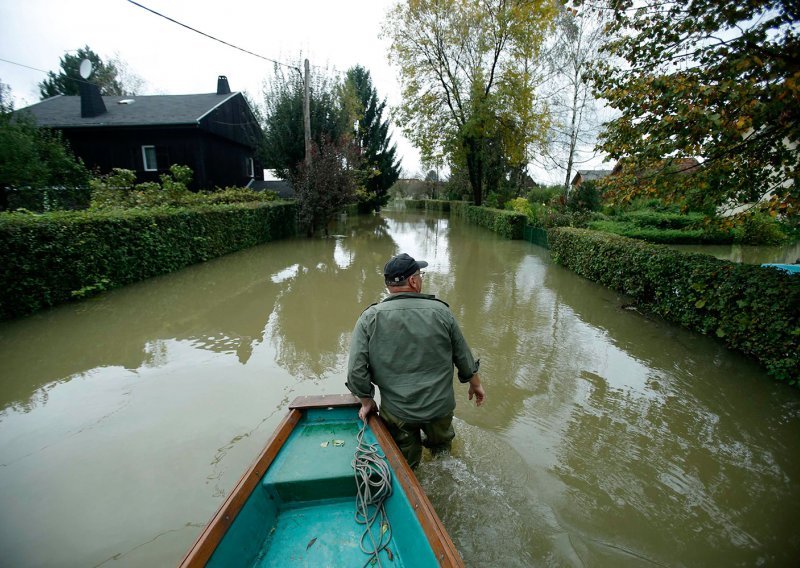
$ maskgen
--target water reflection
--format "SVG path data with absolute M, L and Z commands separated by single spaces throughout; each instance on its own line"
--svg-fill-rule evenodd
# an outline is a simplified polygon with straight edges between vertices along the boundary
M 693 252 L 710 255 L 723 260 L 728 260 L 733 262 L 750 264 L 777 263 L 793 264 L 800 258 L 800 242 L 775 246 L 760 246 L 733 244 L 729 245 L 668 245 L 672 248 L 689 252 Z
M 385 294 L 380 269 L 390 256 L 402 250 L 429 261 L 424 288 L 449 302 L 481 364 L 490 401 L 480 410 L 467 402 L 465 386 L 458 384 L 454 451 L 448 459 L 422 462 L 419 477 L 469 566 L 791 565 L 800 553 L 800 540 L 793 529 L 800 516 L 800 462 L 792 444 L 800 435 L 800 397 L 796 391 L 769 381 L 761 367 L 717 343 L 627 308 L 627 299 L 552 264 L 547 251 L 526 243 L 508 241 L 456 219 L 416 213 L 389 212 L 381 216 L 340 219 L 328 239 L 294 239 L 258 247 L 20 321 L 0 323 L 0 563 L 16 566 L 174 565 L 268 437 L 295 395 L 342 392 L 350 332 L 359 312 Z

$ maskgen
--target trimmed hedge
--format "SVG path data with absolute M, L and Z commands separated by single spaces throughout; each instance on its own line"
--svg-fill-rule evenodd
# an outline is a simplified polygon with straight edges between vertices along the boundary
M 466 201 L 424 200 L 405 200 L 406 206 L 412 209 L 422 209 L 426 211 L 447 212 L 453 213 L 483 227 L 488 229 L 508 239 L 523 239 L 523 232 L 528 220 L 526 215 L 519 212 L 475 206 Z
M 776 378 L 797 386 L 800 379 L 800 277 L 775 269 L 729 262 L 705 255 L 685 253 L 661 246 L 587 229 L 556 228 L 548 231 L 548 240 L 554 261 L 589 279 L 631 296 L 637 304 L 658 315 L 693 330 L 722 339 L 726 345 L 756 358 Z
M 465 217 L 472 222 L 495 232 L 508 239 L 522 239 L 524 228 L 527 223 L 527 215 L 513 211 L 486 208 L 469 205 L 465 207 Z
M 22 316 L 65 302 L 90 296 L 100 292 L 180 269 L 190 265 L 295 233 L 296 207 L 294 203 L 274 202 L 265 204 L 205 206 L 190 208 L 167 208 L 51 213 L 43 215 L 0 214 L 0 248 L 4 257 L 0 267 L 0 286 L 3 292 L 0 302 L 0 319 Z
M 608 220 L 609 221 L 594 221 L 587 223 L 590 229 L 655 243 L 668 244 L 727 244 L 733 241 L 733 235 L 720 232 L 707 231 L 702 229 L 674 229 L 670 228 L 664 229 L 651 226 L 644 226 L 628 222 Z
M 451 212 L 451 202 L 447 200 L 419 199 L 421 200 L 405 200 L 406 207 L 412 209 L 419 209 L 427 211 L 442 212 Z

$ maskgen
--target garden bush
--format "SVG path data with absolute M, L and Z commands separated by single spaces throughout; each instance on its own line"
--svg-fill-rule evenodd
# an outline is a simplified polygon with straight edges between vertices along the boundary
M 601 192 L 595 181 L 587 181 L 572 189 L 566 202 L 566 207 L 572 211 L 598 211 L 601 207 L 602 203 L 601 196 Z
M 718 337 L 728 346 L 752 356 L 762 363 L 773 377 L 797 385 L 800 380 L 800 277 L 776 269 L 728 262 L 705 255 L 685 253 L 661 246 L 597 231 L 569 228 L 559 228 L 548 231 L 548 240 L 553 260 L 589 279 L 631 296 L 636 304 L 653 313 L 698 332 Z
M 451 203 L 450 201 L 446 200 L 421 199 L 419 200 L 406 200 L 405 203 L 407 208 L 412 209 L 419 209 L 427 211 L 444 212 L 449 212 Z
M 5 258 L 0 268 L 0 282 L 3 292 L 0 302 L 0 319 L 21 316 L 74 299 L 81 298 L 160 274 L 171 272 L 192 264 L 293 234 L 295 230 L 296 208 L 294 203 L 275 202 L 267 204 L 222 205 L 185 208 L 118 209 L 72 212 L 57 212 L 40 215 L 17 213 L 0 213 L 0 248 Z
M 528 219 L 526 215 L 513 211 L 501 210 L 469 205 L 464 207 L 461 214 L 470 221 L 478 225 L 488 229 L 508 239 L 523 239 L 523 231 Z

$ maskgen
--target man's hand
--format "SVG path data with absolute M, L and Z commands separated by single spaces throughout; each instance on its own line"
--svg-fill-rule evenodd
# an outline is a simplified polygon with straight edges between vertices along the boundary
M 468 393 L 470 402 L 475 396 L 476 406 L 481 406 L 484 402 L 486 397 L 485 392 L 481 384 L 480 379 L 477 373 L 470 379 L 469 384 L 470 384 Z
M 361 407 L 359 411 L 359 418 L 366 423 L 368 415 L 374 412 L 377 412 L 377 405 L 373 398 L 360 398 L 361 403 Z

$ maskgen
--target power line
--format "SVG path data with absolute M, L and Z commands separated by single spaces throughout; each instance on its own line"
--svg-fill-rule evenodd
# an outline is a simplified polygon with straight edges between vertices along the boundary
M 1 61 L 14 65 L 15 65 L 29 69 L 45 73 L 47 73 L 47 71 L 27 65 L 12 61 L 6 59 L 0 58 L 0 62 Z
M 194 28 L 190 26 L 154 10 L 132 0 L 126 0 L 130 3 L 145 10 L 176 24 L 206 37 L 235 49 L 256 57 L 270 62 L 279 65 L 295 70 L 302 74 L 302 71 L 297 67 L 263 56 L 230 43 Z
M 45 70 L 34 67 L 13 61 L 8 60 L 0 57 L 0 61 L 21 67 L 36 71 L 47 74 L 51 72 Z M 66 75 L 62 78 L 79 83 L 90 83 L 89 81 L 79 78 L 71 77 Z

